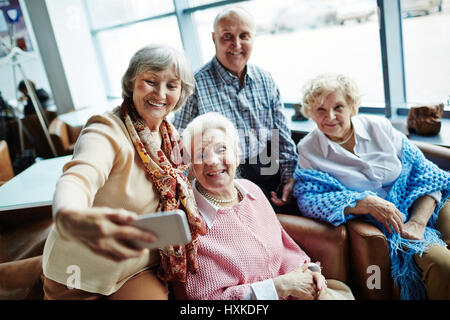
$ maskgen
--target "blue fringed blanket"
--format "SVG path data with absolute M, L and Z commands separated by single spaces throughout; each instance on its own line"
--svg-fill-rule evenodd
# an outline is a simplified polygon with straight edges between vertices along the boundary
M 450 173 L 440 169 L 433 163 L 426 159 L 420 150 L 403 136 L 401 161 L 402 167 L 402 172 L 392 186 L 386 199 L 394 204 L 402 213 L 404 223 L 408 220 L 408 209 L 417 198 L 435 191 L 442 191 L 442 200 L 436 207 L 427 225 L 423 240 L 418 241 L 403 239 L 398 233 L 389 234 L 380 223 L 369 215 L 364 216 L 383 231 L 388 241 L 391 264 L 391 271 L 395 284 L 401 286 L 401 299 L 426 299 L 426 293 L 419 268 L 415 264 L 413 257 L 417 253 L 421 255 L 431 243 L 447 246 L 442 240 L 439 232 L 434 227 L 440 210 L 449 196 L 450 190 Z M 296 182 L 294 189 L 294 196 L 297 200 L 299 208 L 305 216 L 326 221 L 336 226 L 356 217 L 353 215 L 344 215 L 344 208 L 349 207 L 354 207 L 357 202 L 373 192 L 359 192 L 348 189 L 330 174 L 315 170 L 297 168 L 293 176 Z

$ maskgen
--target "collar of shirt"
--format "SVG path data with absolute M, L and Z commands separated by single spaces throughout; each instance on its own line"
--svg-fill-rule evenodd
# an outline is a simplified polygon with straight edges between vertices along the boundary
M 234 82 L 239 83 L 239 78 L 226 69 L 218 60 L 216 56 L 212 59 L 212 64 L 213 66 L 216 70 L 221 80 L 228 84 L 233 84 Z M 254 76 L 252 73 L 252 68 L 247 64 L 246 66 L 245 83 L 250 80 L 253 80 Z
M 370 140 L 370 137 L 366 127 L 360 122 L 357 116 L 354 116 L 351 120 L 354 130 L 356 140 L 355 141 L 355 148 L 357 147 L 358 141 L 362 140 L 366 140 L 366 141 Z M 341 149 L 338 149 L 338 144 L 334 142 L 327 138 L 325 134 L 316 127 L 317 134 L 319 138 L 320 148 L 322 152 L 324 157 L 327 158 L 329 151 L 329 147 L 335 152 L 337 152 Z
M 198 209 L 208 227 L 211 228 L 217 215 L 219 211 L 223 209 L 210 203 L 197 189 L 195 184 L 196 180 L 195 178 L 191 183 Z M 242 194 L 243 198 L 244 198 L 248 195 L 250 198 L 255 199 L 254 195 L 249 192 L 235 179 L 234 182 L 236 186 Z

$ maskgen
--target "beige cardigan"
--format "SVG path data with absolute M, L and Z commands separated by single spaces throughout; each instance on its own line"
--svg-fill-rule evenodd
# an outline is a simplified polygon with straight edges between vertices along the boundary
M 147 177 L 144 168 L 129 136 L 122 119 L 119 107 L 110 112 L 90 118 L 82 131 L 75 148 L 73 159 L 64 166 L 62 176 L 57 184 L 53 202 L 53 215 L 62 207 L 73 208 L 99 207 L 104 206 L 114 208 L 121 208 L 141 214 L 155 212 L 159 202 L 159 195 Z M 157 251 L 153 250 L 140 257 L 130 259 L 120 262 L 115 262 L 95 254 L 82 244 L 73 240 L 63 240 L 54 225 L 44 246 L 43 261 L 43 271 L 45 276 L 61 284 L 72 286 L 78 282 L 74 282 L 75 270 L 79 271 L 80 289 L 105 295 L 110 295 L 116 291 L 133 275 L 147 268 L 157 265 L 159 261 Z

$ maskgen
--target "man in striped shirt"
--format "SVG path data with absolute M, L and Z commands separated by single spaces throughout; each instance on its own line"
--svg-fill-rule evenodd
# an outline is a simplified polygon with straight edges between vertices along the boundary
M 292 139 L 290 130 L 287 126 L 285 118 L 281 110 L 282 106 L 279 89 L 269 73 L 256 66 L 247 63 L 251 54 L 255 36 L 255 30 L 253 18 L 244 8 L 231 8 L 219 13 L 215 19 L 212 37 L 216 51 L 216 56 L 195 74 L 196 84 L 195 92 L 188 100 L 185 105 L 175 116 L 174 124 L 181 134 L 188 123 L 197 116 L 209 112 L 218 112 L 224 115 L 232 121 L 240 134 L 240 176 L 257 183 L 274 205 L 277 212 L 282 212 L 281 207 L 287 208 L 291 202 L 294 183 L 292 178 L 298 157 L 295 144 Z

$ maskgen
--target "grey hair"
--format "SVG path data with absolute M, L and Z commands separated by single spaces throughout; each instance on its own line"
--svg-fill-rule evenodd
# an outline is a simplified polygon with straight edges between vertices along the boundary
M 195 84 L 194 77 L 190 63 L 184 54 L 176 49 L 166 45 L 156 44 L 152 44 L 139 49 L 132 57 L 125 73 L 122 78 L 122 98 L 132 98 L 133 94 L 134 81 L 139 74 L 150 71 L 155 72 L 165 71 L 174 65 L 175 67 L 176 74 L 181 81 L 181 95 L 179 100 L 173 110 L 174 111 L 183 106 L 188 97 L 193 93 Z
M 217 129 L 221 130 L 225 133 L 228 140 L 234 148 L 238 159 L 239 157 L 239 135 L 235 127 L 231 121 L 226 117 L 216 112 L 208 112 L 208 113 L 198 116 L 191 121 L 184 130 L 182 135 L 183 137 L 183 143 L 185 147 L 189 154 L 191 153 L 192 141 L 193 137 L 199 134 L 202 134 L 209 129 Z
M 361 101 L 361 95 L 358 87 L 355 81 L 349 77 L 343 74 L 323 73 L 308 81 L 303 87 L 303 93 L 302 108 L 301 110 L 304 116 L 310 118 L 312 115 L 312 107 L 322 105 L 328 95 L 337 91 L 340 91 L 344 97 L 347 103 L 352 109 L 352 116 L 357 115 Z
M 253 25 L 253 30 L 254 28 L 254 19 L 251 13 L 242 7 L 238 6 L 236 7 L 226 8 L 226 9 L 217 14 L 214 20 L 213 25 L 213 31 L 215 34 L 218 23 L 224 18 L 233 15 L 240 15 L 243 13 L 249 17 Z

